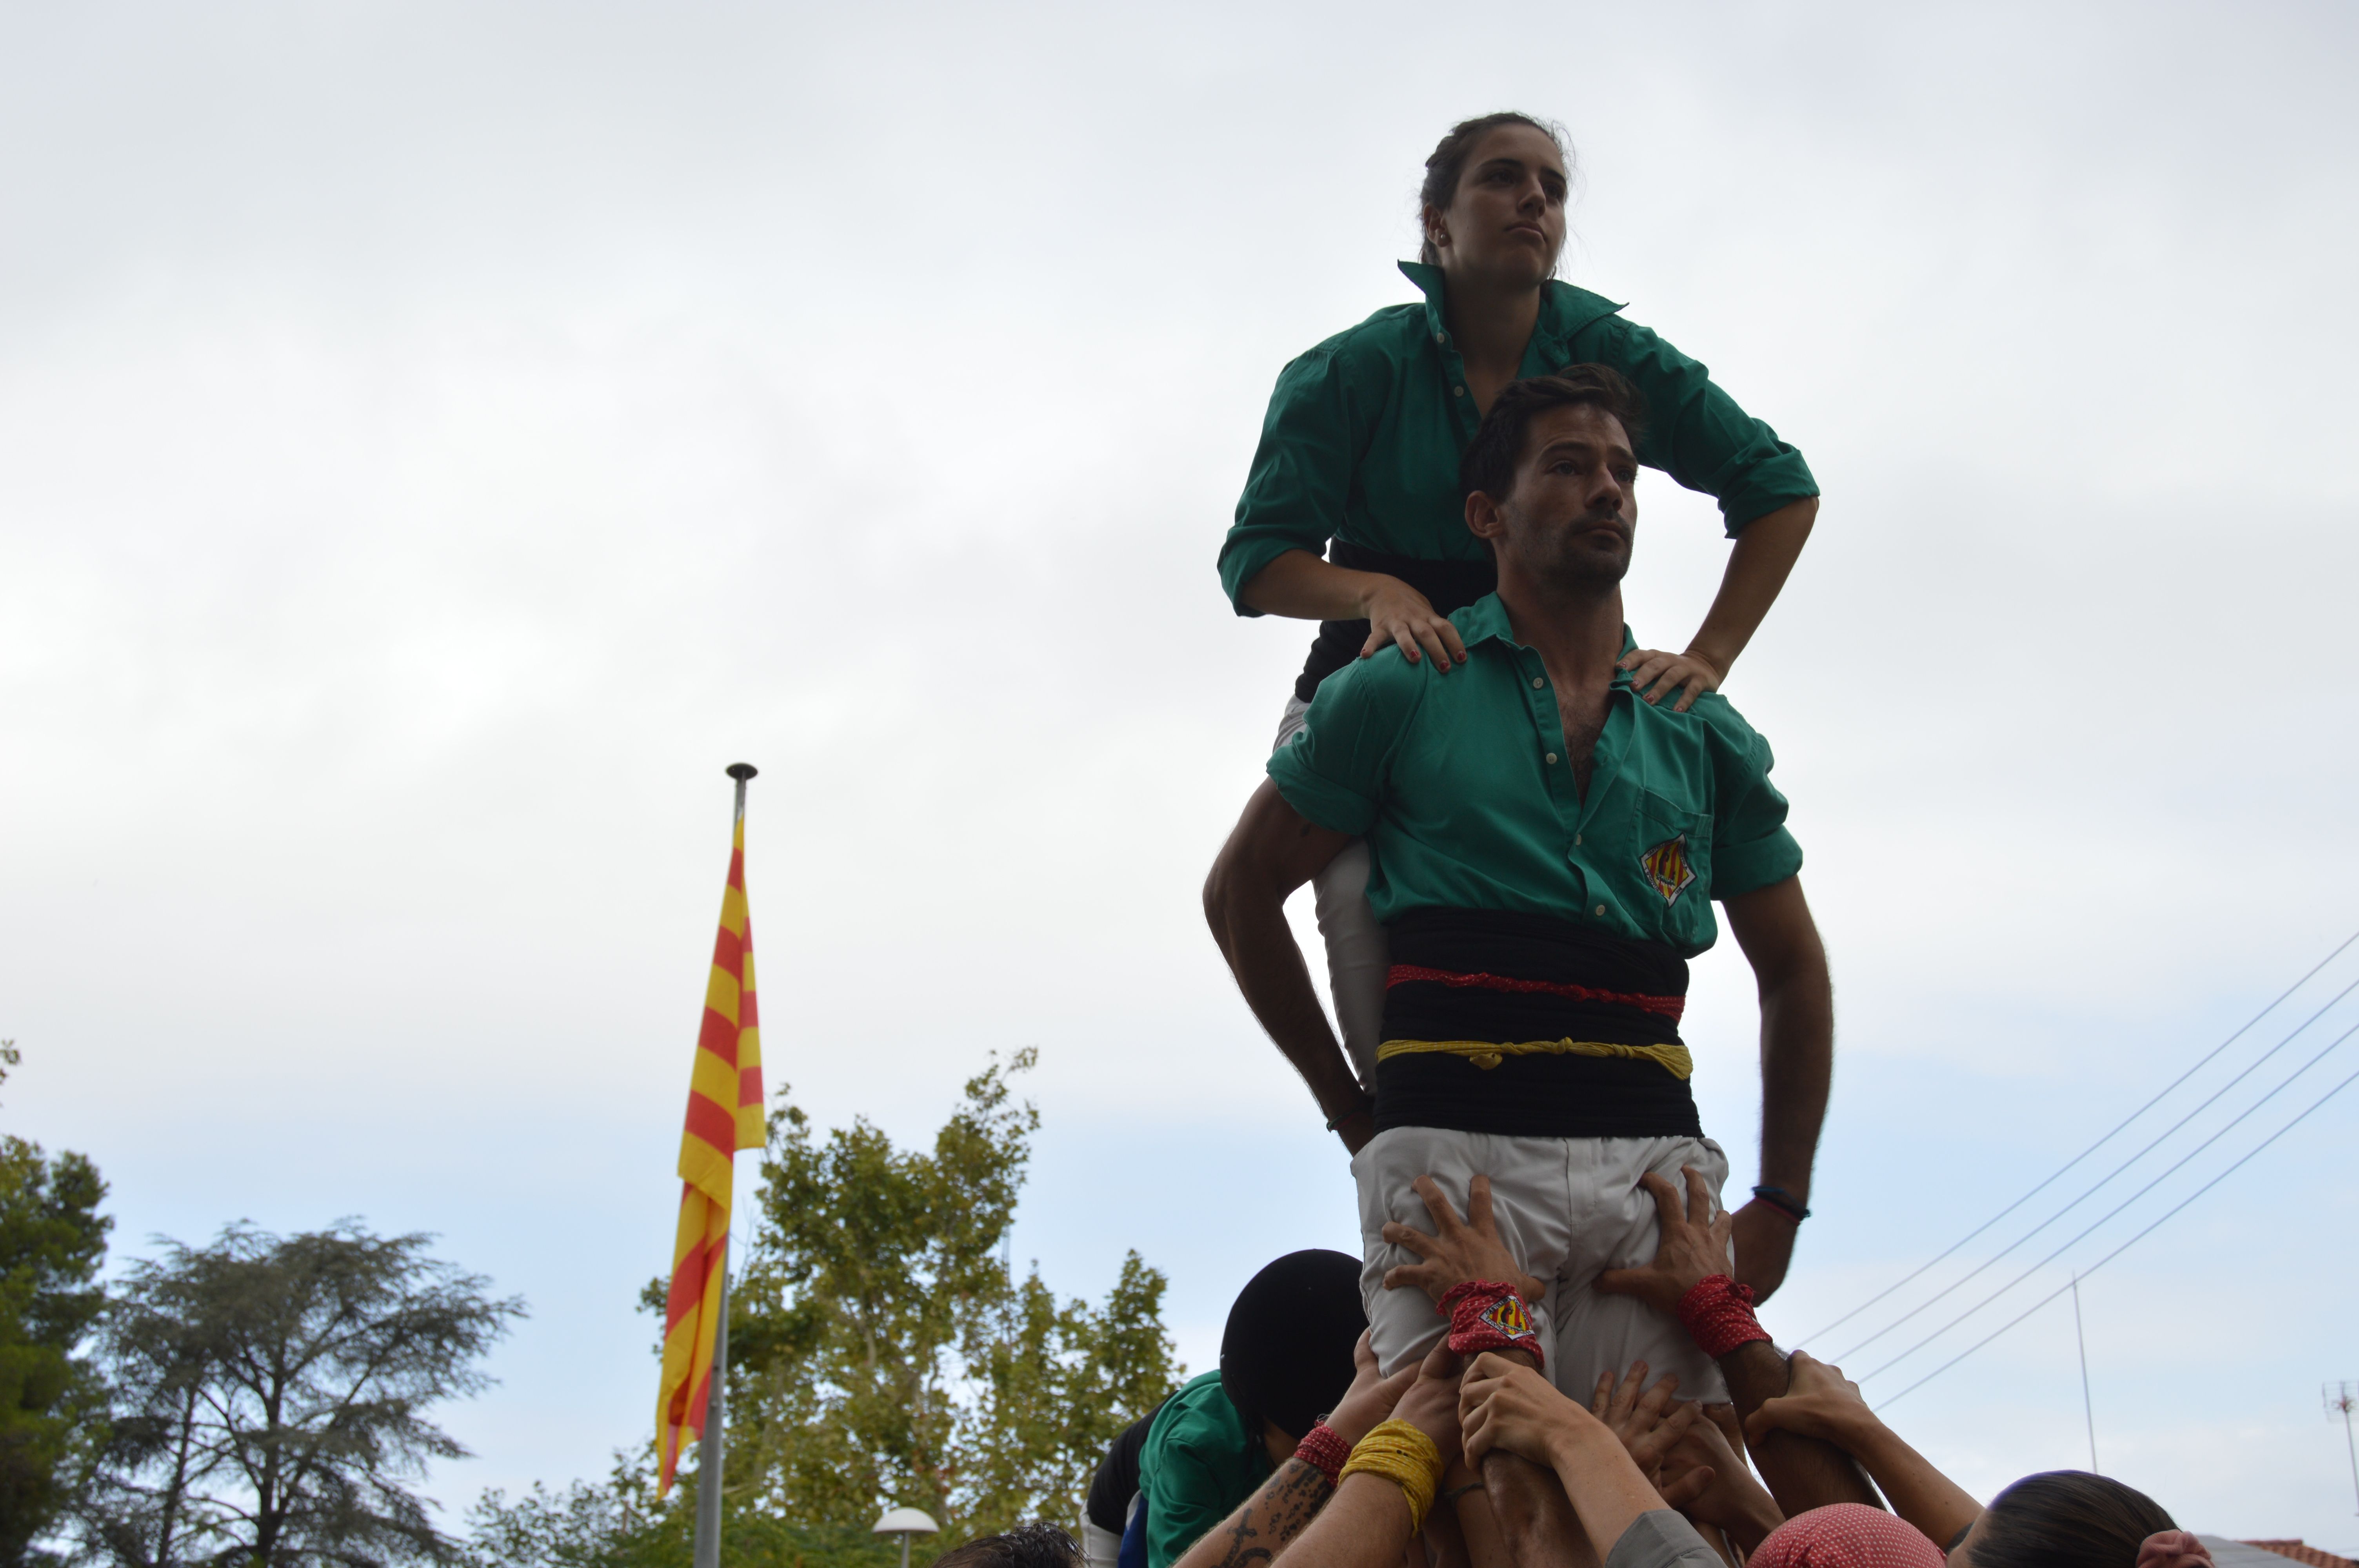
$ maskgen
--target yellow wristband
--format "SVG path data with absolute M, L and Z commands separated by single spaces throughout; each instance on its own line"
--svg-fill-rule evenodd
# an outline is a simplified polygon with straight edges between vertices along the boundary
M 1356 1444 L 1341 1472 L 1339 1482 L 1359 1472 L 1378 1476 L 1399 1485 L 1410 1509 L 1412 1535 L 1419 1533 L 1434 1499 L 1446 1464 L 1430 1436 L 1406 1421 L 1393 1419 L 1379 1424 Z

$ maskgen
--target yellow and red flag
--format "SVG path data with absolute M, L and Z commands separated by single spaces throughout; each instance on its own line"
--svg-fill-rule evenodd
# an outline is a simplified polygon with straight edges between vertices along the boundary
M 744 827 L 741 804 L 690 1091 L 679 1166 L 683 1186 L 667 1309 L 658 1409 L 659 1494 L 668 1491 L 679 1458 L 702 1433 L 722 1307 L 735 1150 L 762 1148 L 765 1133 L 753 950 L 744 873 Z

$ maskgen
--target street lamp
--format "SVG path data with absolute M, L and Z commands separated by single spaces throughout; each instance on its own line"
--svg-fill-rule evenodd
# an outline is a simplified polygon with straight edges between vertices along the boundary
M 910 1538 L 915 1535 L 938 1533 L 939 1527 L 927 1514 L 915 1509 L 898 1507 L 885 1513 L 873 1528 L 872 1533 L 897 1535 L 901 1538 L 901 1568 L 909 1568 L 909 1552 Z

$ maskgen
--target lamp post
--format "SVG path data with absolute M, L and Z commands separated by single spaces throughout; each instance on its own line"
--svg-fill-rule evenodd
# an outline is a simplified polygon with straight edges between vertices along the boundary
M 898 1507 L 885 1513 L 873 1528 L 873 1533 L 883 1535 L 899 1535 L 901 1541 L 901 1568 L 909 1568 L 910 1538 L 915 1535 L 938 1533 L 939 1527 L 927 1514 L 915 1509 Z

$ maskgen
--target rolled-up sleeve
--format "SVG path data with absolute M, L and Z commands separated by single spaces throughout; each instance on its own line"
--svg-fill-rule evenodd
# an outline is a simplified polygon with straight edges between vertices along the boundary
M 1424 665 L 1409 666 L 1397 650 L 1389 648 L 1332 675 L 1321 687 L 1300 730 L 1270 757 L 1266 770 L 1288 803 L 1303 817 L 1323 827 L 1358 837 L 1370 831 L 1382 809 L 1394 752 L 1423 694 Z
M 1641 462 L 1667 472 L 1683 487 L 1712 495 L 1718 501 L 1729 535 L 1735 536 L 1747 523 L 1788 504 L 1821 493 L 1799 450 L 1780 439 L 1771 426 L 1750 416 L 1711 379 L 1707 367 L 1683 354 L 1654 331 L 1615 316 L 1601 323 L 1594 352 L 1634 383 L 1645 401 L 1647 426 L 1636 454 Z
M 1801 848 L 1785 825 L 1789 803 L 1767 777 L 1775 761 L 1767 739 L 1744 726 L 1732 752 L 1722 764 L 1712 844 L 1712 898 L 1724 900 L 1775 884 L 1797 874 L 1804 862 Z
M 1223 586 L 1239 616 L 1258 615 L 1241 598 L 1245 586 L 1280 555 L 1298 548 L 1321 557 L 1343 520 L 1357 447 L 1346 370 L 1333 351 L 1322 346 L 1291 362 L 1281 373 L 1266 416 L 1264 428 L 1233 524 L 1221 548 L 1218 565 Z

